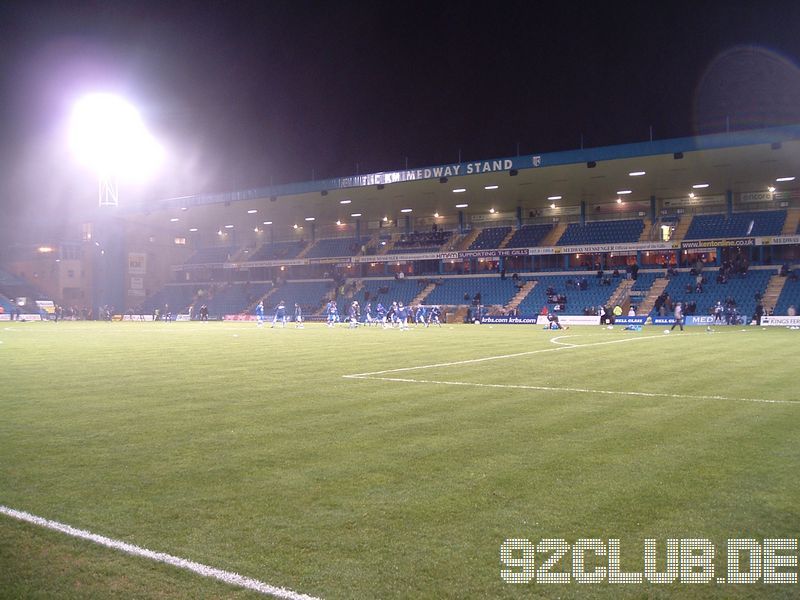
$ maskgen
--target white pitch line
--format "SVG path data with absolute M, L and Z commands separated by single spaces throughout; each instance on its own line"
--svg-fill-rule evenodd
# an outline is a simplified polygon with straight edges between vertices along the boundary
M 565 336 L 558 336 L 550 339 L 550 342 L 557 345 L 567 346 L 572 347 L 576 347 L 581 344 L 575 344 L 568 342 L 562 342 L 558 340 L 560 340 L 573 337 L 577 337 L 573 335 L 567 335 Z
M 578 348 L 589 347 L 630 342 L 648 339 L 676 339 L 667 337 L 660 335 L 642 336 L 641 337 L 590 343 L 586 344 L 564 345 L 554 348 L 549 348 L 502 355 L 500 355 L 457 361 L 391 369 L 373 372 L 361 373 L 346 375 L 342 375 L 343 378 L 363 378 L 367 376 L 432 368 L 445 367 L 518 357 L 532 355 L 542 353 L 554 352 Z
M 784 404 L 800 404 L 800 401 L 753 398 L 742 398 L 712 395 L 696 395 L 674 394 L 650 392 L 622 391 L 563 387 L 541 386 L 514 384 L 496 384 L 450 381 L 428 380 L 388 377 L 358 376 L 352 375 L 347 377 L 358 379 L 413 383 L 492 388 L 517 389 L 575 393 L 634 396 L 639 397 L 656 398 L 711 400 L 740 401 L 761 403 Z
M 4 514 L 13 518 L 82 539 L 136 556 L 142 557 L 190 571 L 225 583 L 287 600 L 320 600 L 319 598 L 296 592 L 285 588 L 273 586 L 258 580 L 164 553 L 154 551 L 69 526 L 59 522 L 50 520 L 0 505 L 0 513 Z

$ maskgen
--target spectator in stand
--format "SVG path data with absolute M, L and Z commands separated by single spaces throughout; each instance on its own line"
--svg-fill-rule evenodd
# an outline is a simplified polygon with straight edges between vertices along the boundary
M 797 315 L 797 311 L 795 306 L 794 305 L 790 305 L 787 310 L 787 316 L 795 316 Z
M 635 317 L 636 315 L 636 311 L 635 306 L 631 305 L 628 312 L 628 317 Z

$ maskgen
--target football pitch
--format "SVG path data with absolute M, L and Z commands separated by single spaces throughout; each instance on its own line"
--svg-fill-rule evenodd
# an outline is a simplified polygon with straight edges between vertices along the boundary
M 0 598 L 258 598 L 263 594 L 140 555 L 133 555 L 17 518 L 7 511 L 20 511 L 123 543 L 239 575 L 286 592 L 321 598 L 797 598 L 800 583 L 764 583 L 797 577 L 800 532 L 800 395 L 797 391 L 800 331 L 751 327 L 689 328 L 666 335 L 656 326 L 635 332 L 589 326 L 550 332 L 534 326 L 454 325 L 405 331 L 308 324 L 305 329 L 257 327 L 254 323 L 0 323 L 0 507 Z M 647 575 L 645 540 L 655 540 L 661 584 Z M 705 551 L 689 542 L 672 564 L 666 557 L 671 540 L 707 540 Z M 730 539 L 751 541 L 735 570 L 728 564 Z M 614 547 L 620 548 L 617 570 L 629 574 L 635 582 L 614 584 Z M 751 584 L 734 584 L 734 570 Z

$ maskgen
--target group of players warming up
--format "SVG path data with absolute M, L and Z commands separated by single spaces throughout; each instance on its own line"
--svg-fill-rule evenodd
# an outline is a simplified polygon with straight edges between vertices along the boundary
M 378 301 L 373 312 L 372 302 L 367 302 L 362 311 L 359 301 L 354 301 L 349 305 L 345 319 L 341 319 L 336 301 L 332 300 L 327 303 L 325 310 L 326 320 L 329 327 L 333 327 L 337 322 L 344 322 L 351 328 L 355 328 L 361 325 L 388 328 L 408 329 L 410 325 L 428 327 L 433 325 L 441 327 L 441 310 L 439 306 L 428 307 L 421 304 L 415 307 L 405 305 L 401 302 L 396 301 L 387 307 Z
M 285 329 L 287 321 L 286 306 L 285 301 L 281 300 L 276 307 L 271 326 L 273 329 L 279 322 Z M 302 308 L 299 304 L 295 303 L 294 308 L 294 322 L 296 328 L 304 328 L 304 321 L 302 312 Z M 264 305 L 262 299 L 257 305 L 255 309 L 258 327 L 262 327 L 265 323 L 264 312 Z
M 363 309 L 357 301 L 353 301 L 349 306 L 344 317 L 340 315 L 336 300 L 330 300 L 323 311 L 328 327 L 333 327 L 338 323 L 346 324 L 350 328 L 356 328 L 360 326 L 373 326 L 386 328 L 408 329 L 411 325 L 424 327 L 437 326 L 441 327 L 441 310 L 439 306 L 430 307 L 419 305 L 415 308 L 396 301 L 386 307 L 380 302 L 376 304 L 374 311 L 371 303 L 367 303 Z M 285 328 L 288 320 L 285 301 L 281 300 L 276 306 L 271 325 L 274 329 L 278 324 Z M 261 327 L 266 323 L 263 300 L 256 305 L 255 312 L 258 326 Z M 294 322 L 296 328 L 303 328 L 303 320 L 302 307 L 295 302 L 294 309 Z

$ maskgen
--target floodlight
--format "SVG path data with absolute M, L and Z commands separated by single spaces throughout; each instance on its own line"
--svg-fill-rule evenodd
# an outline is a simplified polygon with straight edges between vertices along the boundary
M 93 169 L 100 179 L 100 205 L 117 205 L 117 178 L 143 179 L 152 171 L 163 155 L 161 147 L 147 130 L 137 110 L 125 100 L 110 94 L 92 94 L 79 99 L 74 106 L 70 126 L 70 143 L 78 160 Z

